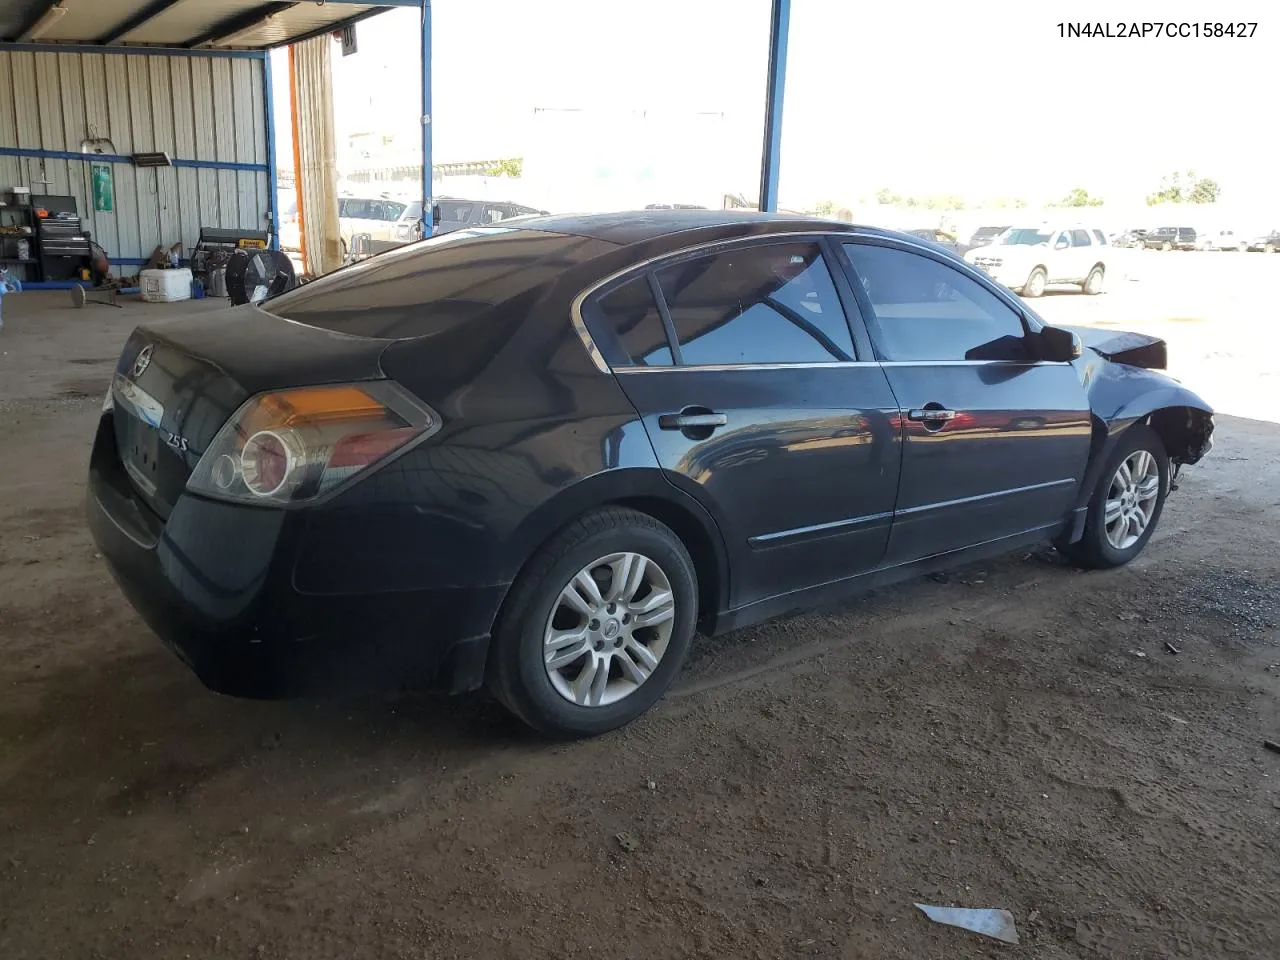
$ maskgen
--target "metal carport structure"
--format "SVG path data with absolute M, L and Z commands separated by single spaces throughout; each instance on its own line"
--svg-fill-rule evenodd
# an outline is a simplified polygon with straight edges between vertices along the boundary
M 432 186 L 432 114 L 431 0 L 161 0 L 0 0 L 0 107 L 0 179 L 6 158 L 64 165 L 67 190 L 74 190 L 73 165 L 110 164 L 128 168 L 140 144 L 173 154 L 175 207 L 194 209 L 197 217 L 209 214 L 208 192 L 218 197 L 217 215 L 228 220 L 227 203 L 240 208 L 230 218 L 243 220 L 251 207 L 268 223 L 272 246 L 278 246 L 277 152 L 269 50 L 336 32 L 363 19 L 400 7 L 420 10 L 422 66 L 421 101 L 423 210 L 429 210 Z M 776 210 L 790 0 L 771 0 L 759 209 Z M 91 142 L 96 129 L 123 130 L 134 149 L 106 152 L 74 147 L 82 117 L 82 145 Z M 121 89 L 147 90 L 147 102 L 116 118 L 103 101 Z M 203 126 L 238 125 L 235 148 L 200 141 Z M 255 117 L 213 115 L 235 111 L 228 100 L 236 89 L 251 92 Z M 115 241 L 136 255 L 112 258 L 120 262 L 142 262 L 141 251 L 128 248 L 133 234 L 118 229 Z M 181 183 L 197 180 L 217 185 L 198 192 L 200 201 L 184 199 Z M 191 68 L 151 66 L 176 61 L 202 64 L 196 75 Z M 104 66 L 115 57 L 127 57 L 128 69 Z M 234 203 L 221 197 L 224 190 L 238 195 Z M 157 130 L 166 137 L 163 146 L 156 145 Z M 431 218 L 426 216 L 423 233 L 430 234 Z M 19 103 L 23 96 L 34 96 L 34 104 Z

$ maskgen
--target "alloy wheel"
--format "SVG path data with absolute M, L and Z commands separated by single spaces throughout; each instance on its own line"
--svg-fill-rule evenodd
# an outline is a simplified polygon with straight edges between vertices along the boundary
M 1156 507 L 1161 481 L 1157 459 L 1147 450 L 1141 449 L 1129 455 L 1120 465 L 1112 480 L 1105 504 L 1104 523 L 1108 541 L 1115 550 L 1127 550 L 1140 539 L 1150 523 Z
M 580 570 L 561 590 L 544 628 L 544 665 L 552 686 L 565 699 L 580 706 L 600 707 L 615 703 L 634 692 L 654 674 L 667 650 L 675 624 L 675 597 L 668 577 L 658 564 L 641 554 L 626 552 L 604 556 Z

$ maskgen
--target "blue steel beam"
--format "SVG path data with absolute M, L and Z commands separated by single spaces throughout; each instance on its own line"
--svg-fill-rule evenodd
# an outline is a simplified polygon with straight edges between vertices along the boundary
M 433 213 L 431 202 L 433 192 L 432 169 L 432 33 L 431 0 L 421 0 L 421 60 L 422 82 L 421 114 L 423 163 L 422 175 L 423 219 L 423 238 L 430 237 L 433 231 Z
M 767 88 L 766 93 L 764 137 L 761 170 L 759 206 L 760 211 L 777 212 L 779 165 L 790 13 L 790 0 L 772 0 Z
M 261 59 L 268 55 L 266 50 L 230 49 L 194 49 L 139 45 L 103 45 L 76 43 L 18 43 L 0 42 L 0 52 L 61 53 L 91 53 L 95 54 L 227 59 Z
M 98 38 L 97 42 L 103 44 L 110 44 L 114 43 L 134 30 L 142 26 L 179 2 L 181 0 L 154 0 L 137 13 Z
M 270 227 L 270 248 L 274 250 L 280 249 L 279 233 L 280 229 L 277 156 L 275 130 L 275 116 L 271 57 L 269 53 L 263 60 L 267 157 L 268 173 L 268 187 Z

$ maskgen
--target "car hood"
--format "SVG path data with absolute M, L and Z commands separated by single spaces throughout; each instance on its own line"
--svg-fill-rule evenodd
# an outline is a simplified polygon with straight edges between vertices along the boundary
M 1167 344 L 1163 339 L 1145 334 L 1082 326 L 1068 326 L 1056 325 L 1079 336 L 1083 345 L 1110 361 L 1148 369 L 1167 370 Z

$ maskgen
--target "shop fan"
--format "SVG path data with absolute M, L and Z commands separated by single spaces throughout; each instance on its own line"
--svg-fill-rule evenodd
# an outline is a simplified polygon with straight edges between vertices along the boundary
M 297 283 L 293 263 L 283 251 L 264 249 L 239 249 L 233 252 L 227 264 L 225 277 L 227 293 L 233 305 L 258 303 L 291 289 Z

